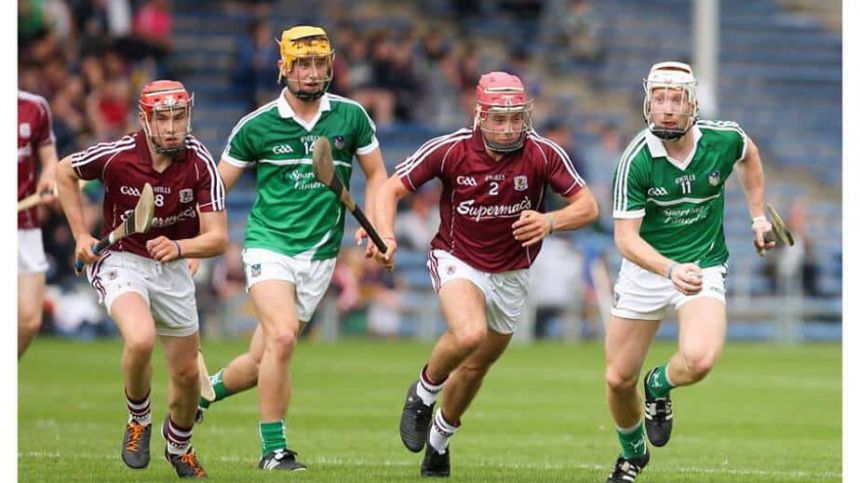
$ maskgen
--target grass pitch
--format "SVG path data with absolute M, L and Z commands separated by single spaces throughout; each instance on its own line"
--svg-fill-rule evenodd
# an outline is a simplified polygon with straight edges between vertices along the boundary
M 701 384 L 673 392 L 676 420 L 672 441 L 666 447 L 653 449 L 651 462 L 639 482 L 778 482 L 839 481 L 841 477 L 841 354 L 839 345 L 811 345 L 795 347 L 729 343 L 715 371 Z M 405 391 L 430 353 L 429 344 L 349 340 L 330 345 L 301 341 L 293 364 L 294 392 L 288 420 L 288 440 L 310 471 L 290 475 L 265 473 L 255 469 L 259 458 L 257 392 L 249 391 L 215 404 L 202 425 L 195 427 L 193 444 L 212 481 L 418 481 L 421 454 L 408 453 L 399 440 L 398 422 Z M 604 400 L 602 346 L 595 344 L 574 345 L 538 344 L 510 347 L 485 380 L 483 389 L 463 419 L 463 428 L 452 440 L 452 479 L 460 481 L 604 481 L 620 448 Z M 38 338 L 19 365 L 18 481 L 170 481 L 177 478 L 163 457 L 164 441 L 153 430 L 151 466 L 141 471 L 129 470 L 119 459 L 126 414 L 119 365 L 119 342 L 72 342 Z M 158 349 L 154 358 L 153 419 L 158 425 L 166 413 L 166 372 Z M 205 342 L 208 367 L 214 372 L 247 347 L 245 342 Z M 649 366 L 666 360 L 675 346 L 657 343 L 649 355 Z

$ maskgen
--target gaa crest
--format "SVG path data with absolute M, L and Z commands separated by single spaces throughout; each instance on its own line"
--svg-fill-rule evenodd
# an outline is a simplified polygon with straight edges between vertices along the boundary
M 31 136 L 31 127 L 30 123 L 26 122 L 24 122 L 19 124 L 19 136 L 23 138 L 30 138 Z
M 343 149 L 345 146 L 345 140 L 344 136 L 338 135 L 333 138 L 335 148 L 339 150 Z
M 189 203 L 194 200 L 193 199 L 193 193 L 192 189 L 181 189 L 179 192 L 179 198 L 181 203 Z
M 716 186 L 719 184 L 720 180 L 720 171 L 716 170 L 717 171 L 712 171 L 708 176 L 708 180 L 710 185 L 712 186 Z
M 525 191 L 528 187 L 528 179 L 526 175 L 514 176 L 514 189 L 517 191 Z

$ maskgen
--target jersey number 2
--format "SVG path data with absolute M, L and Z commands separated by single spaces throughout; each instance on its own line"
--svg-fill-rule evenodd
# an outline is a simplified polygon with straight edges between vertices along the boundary
M 489 193 L 490 195 L 497 196 L 498 194 L 499 187 L 499 183 L 497 182 L 492 182 L 490 183 L 491 187 Z

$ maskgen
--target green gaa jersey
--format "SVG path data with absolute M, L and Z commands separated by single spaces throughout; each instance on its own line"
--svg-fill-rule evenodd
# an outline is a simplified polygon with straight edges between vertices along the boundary
M 736 123 L 720 121 L 698 121 L 687 134 L 693 136 L 694 148 L 686 160 L 677 160 L 670 158 L 661 140 L 646 129 L 639 133 L 625 150 L 615 172 L 613 218 L 643 218 L 640 230 L 641 237 L 663 255 L 680 263 L 696 263 L 703 268 L 724 264 L 729 256 L 723 232 L 724 196 L 724 185 L 736 162 L 746 156 L 747 136 Z
M 354 154 L 367 154 L 378 148 L 374 125 L 364 109 L 355 101 L 328 93 L 322 96 L 318 114 L 309 124 L 297 118 L 282 94 L 278 98 L 242 118 L 233 129 L 222 156 L 225 162 L 242 168 L 253 162 L 257 163 L 257 196 L 249 217 L 246 229 L 245 248 L 262 248 L 290 256 L 320 260 L 334 257 L 338 254 L 344 230 L 344 208 L 333 192 L 314 179 L 312 167 L 312 147 L 317 138 L 324 136 L 330 139 L 336 173 L 348 187 L 352 172 L 352 162 Z

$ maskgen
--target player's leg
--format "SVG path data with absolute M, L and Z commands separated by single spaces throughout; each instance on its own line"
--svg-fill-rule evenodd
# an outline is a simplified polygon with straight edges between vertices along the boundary
M 441 308 L 448 327 L 434 347 L 427 363 L 420 372 L 418 379 L 408 389 L 400 423 L 400 433 L 403 443 L 410 451 L 418 452 L 424 447 L 431 421 L 436 398 L 450 374 L 471 354 L 480 346 L 487 334 L 484 292 L 470 280 L 463 278 L 456 278 L 445 283 L 438 291 Z
M 197 361 L 197 352 L 199 348 L 199 334 L 196 330 L 192 334 L 183 336 L 160 335 L 167 366 L 169 379 L 168 392 L 169 412 L 161 427 L 162 435 L 166 441 L 165 456 L 180 477 L 205 477 L 206 473 L 200 464 L 191 446 L 192 432 L 197 404 L 200 395 L 199 372 Z
M 647 463 L 648 455 L 641 410 L 642 405 L 637 386 L 643 363 L 660 323 L 660 320 L 636 319 L 611 315 L 606 328 L 605 349 L 607 402 L 616 427 L 616 431 L 621 448 L 621 454 L 616 462 L 616 466 L 608 481 L 632 481 Z M 624 480 L 625 476 L 632 479 Z
M 18 359 L 22 357 L 29 345 L 40 329 L 42 320 L 46 278 L 44 273 L 18 273 Z
M 440 410 L 435 413 L 429 434 L 427 450 L 421 468 L 421 476 L 450 476 L 450 460 L 449 441 L 460 427 L 460 419 L 476 395 L 489 368 L 503 353 L 512 338 L 512 334 L 500 334 L 490 329 L 480 345 L 449 377 L 443 397 Z
M 295 460 L 295 453 L 288 450 L 286 435 L 286 417 L 291 394 L 291 383 L 290 362 L 296 346 L 300 324 L 297 316 L 295 284 L 280 280 L 267 280 L 254 284 L 249 291 L 263 332 L 263 352 L 259 366 L 258 384 L 260 419 L 260 433 L 262 440 L 262 457 L 259 467 L 266 470 L 275 469 L 299 470 L 307 468 Z
M 124 341 L 121 365 L 129 415 L 124 437 L 122 459 L 131 468 L 138 469 L 147 467 L 150 457 L 149 447 L 151 432 L 151 408 L 150 399 L 152 370 L 151 365 L 151 357 L 155 341 L 155 323 L 151 314 L 149 303 L 139 292 L 129 291 L 118 295 L 106 305 L 122 336 Z
M 256 386 L 258 377 L 259 365 L 263 352 L 263 334 L 262 327 L 258 324 L 251 338 L 248 351 L 236 357 L 223 368 L 210 377 L 215 394 L 215 399 L 210 401 L 200 398 L 196 415 L 196 423 L 202 423 L 205 413 L 212 404 Z
M 45 275 L 48 265 L 43 246 L 41 229 L 19 229 L 17 233 L 18 243 L 18 359 L 22 357 L 30 343 L 37 334 L 41 326 L 45 291 Z
M 698 295 L 692 296 L 674 295 L 673 302 L 678 312 L 679 324 L 679 350 L 671 357 L 669 361 L 651 369 L 646 374 L 644 382 L 646 421 L 646 430 L 650 441 L 656 446 L 663 446 L 670 440 L 674 419 L 670 391 L 677 386 L 689 385 L 702 379 L 711 369 L 721 353 L 725 336 L 726 325 L 725 302 L 725 267 L 720 266 L 703 269 L 703 289 Z

